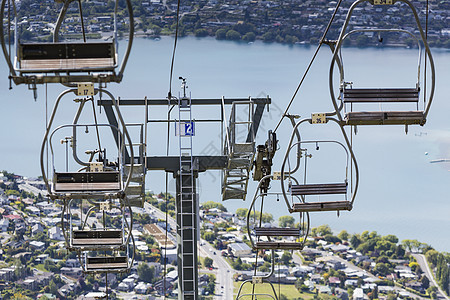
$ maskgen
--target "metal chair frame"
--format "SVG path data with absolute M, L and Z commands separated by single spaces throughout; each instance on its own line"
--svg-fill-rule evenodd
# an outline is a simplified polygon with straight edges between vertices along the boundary
M 341 142 L 333 140 L 306 140 L 302 142 L 298 129 L 301 124 L 306 123 L 312 124 L 313 120 L 310 118 L 301 120 L 295 124 L 286 152 L 281 168 L 281 189 L 283 197 L 290 212 L 303 211 L 303 212 L 320 211 L 325 211 L 330 210 L 339 212 L 342 203 L 344 210 L 350 210 L 353 206 L 356 196 L 359 183 L 359 171 L 356 159 L 346 133 L 339 120 L 330 117 L 326 117 L 326 123 L 332 121 L 338 125 L 343 135 L 345 144 Z M 351 192 L 350 202 L 347 200 L 349 191 L 345 194 L 346 200 L 338 205 L 337 207 L 329 202 L 314 202 L 324 206 L 331 205 L 331 209 L 317 209 L 317 207 L 313 209 L 308 208 L 304 210 L 298 210 L 294 209 L 295 204 L 293 203 L 294 197 L 300 199 L 302 203 L 307 205 L 306 196 L 315 193 L 300 193 L 297 195 L 293 195 L 291 189 L 293 182 L 298 185 L 298 180 L 292 175 L 299 170 L 300 161 L 299 157 L 301 153 L 297 153 L 297 162 L 293 171 L 290 167 L 289 155 L 292 149 L 296 148 L 297 152 L 301 151 L 301 143 L 315 144 L 313 143 L 331 143 L 336 144 L 343 148 L 346 155 L 345 183 L 350 182 Z M 351 162 L 355 170 L 355 177 L 353 180 L 352 176 L 348 176 L 348 170 Z M 319 193 L 314 194 L 334 194 L 337 192 L 333 189 L 325 189 Z M 303 184 L 306 184 L 306 174 L 304 174 L 304 180 Z M 287 180 L 289 189 L 286 189 L 286 185 L 285 180 Z M 317 189 L 323 188 L 321 185 L 317 185 Z M 340 189 L 337 193 L 341 193 Z M 297 138 L 296 142 L 293 141 Z
M 434 96 L 435 86 L 435 68 L 433 59 L 423 30 L 415 8 L 409 0 L 393 0 L 393 5 L 397 2 L 402 2 L 410 7 L 415 19 L 420 35 L 420 39 L 411 32 L 401 29 L 366 29 L 352 30 L 346 33 L 353 12 L 357 6 L 365 2 L 375 5 L 373 0 L 358 0 L 353 3 L 349 9 L 334 50 L 330 67 L 329 78 L 329 89 L 333 105 L 339 120 L 343 125 L 376 125 L 391 124 L 396 125 L 401 124 L 408 125 L 415 124 L 424 125 Z M 421 42 L 423 43 L 425 55 L 425 59 L 430 62 L 431 80 L 430 94 L 427 100 L 424 92 L 424 111 L 419 111 L 417 106 L 417 111 L 409 111 L 381 112 L 385 114 L 375 112 L 358 115 L 360 119 L 355 115 L 356 120 L 350 120 L 349 115 L 345 118 L 342 114 L 342 107 L 345 115 L 345 100 L 343 96 L 343 92 L 347 87 L 348 83 L 344 80 L 344 70 L 341 52 L 344 40 L 353 34 L 366 32 L 394 32 L 407 34 L 413 37 L 416 41 L 419 47 L 418 70 L 418 75 L 415 91 L 420 92 L 421 63 L 422 51 Z M 336 94 L 333 82 L 334 68 L 334 64 L 338 64 L 340 77 L 340 96 L 336 97 Z M 395 95 L 391 95 L 389 102 L 406 102 L 400 99 L 395 100 Z M 377 102 L 383 102 L 381 97 Z M 337 98 L 341 101 L 339 106 Z M 427 74 L 425 69 L 424 74 Z M 416 102 L 415 100 L 410 102 Z
M 114 45 L 114 65 L 92 67 L 86 66 L 79 69 L 63 68 L 47 68 L 43 67 L 29 69 L 20 66 L 20 43 L 18 37 L 18 29 L 17 10 L 14 1 L 2 0 L 0 10 L 1 17 L 5 15 L 5 11 L 6 3 L 12 3 L 12 12 L 14 16 L 14 37 L 16 54 L 13 62 L 12 59 L 12 54 L 8 51 L 4 34 L 3 19 L 0 23 L 0 41 L 3 53 L 10 71 L 10 77 L 16 85 L 23 84 L 29 85 L 32 89 L 36 89 L 36 84 L 53 83 L 60 83 L 69 86 L 74 86 L 75 83 L 87 82 L 105 84 L 109 82 L 121 82 L 123 75 L 131 50 L 134 34 L 134 20 L 131 0 L 126 0 L 129 22 L 129 36 L 127 48 L 120 65 L 119 71 L 116 74 L 115 69 L 119 67 L 118 63 L 117 40 L 117 24 L 118 0 L 115 1 L 114 20 L 114 34 L 112 46 Z M 65 0 L 57 21 L 53 35 L 53 43 L 58 44 L 60 27 L 66 15 L 67 10 L 70 4 L 77 0 Z M 82 19 L 81 3 L 80 5 L 80 15 Z M 89 46 L 84 37 L 84 43 Z M 46 73 L 55 73 L 51 75 Z

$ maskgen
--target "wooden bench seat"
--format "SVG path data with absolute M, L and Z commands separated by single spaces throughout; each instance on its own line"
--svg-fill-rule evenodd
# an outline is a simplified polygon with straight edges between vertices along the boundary
M 330 211 L 339 211 L 346 210 L 350 211 L 352 209 L 352 205 L 350 201 L 335 201 L 331 202 L 321 202 L 299 203 L 294 203 L 292 209 L 293 212 L 309 212 Z
M 100 42 L 78 43 L 71 42 L 67 43 L 20 43 L 18 49 L 18 59 L 20 71 L 25 73 L 46 72 L 77 72 L 100 71 L 113 71 L 116 66 L 115 47 L 114 41 L 108 42 Z
M 390 102 L 419 102 L 419 89 L 413 88 L 414 89 L 408 88 L 367 88 L 354 88 L 350 89 L 343 89 L 343 101 L 346 103 L 360 103 L 364 102 L 367 103 Z
M 105 191 L 119 191 L 121 188 L 120 176 L 118 171 L 113 171 L 111 172 L 67 172 L 55 173 L 53 184 L 55 192 L 82 192 Z
M 112 257 L 87 257 L 86 264 L 86 270 L 89 271 L 99 271 L 99 272 L 103 271 L 122 270 L 126 270 L 128 267 L 128 258 L 125 256 L 114 256 L 116 257 L 110 256 Z
M 345 121 L 347 125 L 407 125 L 418 124 L 423 125 L 426 121 L 423 111 L 369 111 L 365 112 L 349 112 L 345 114 Z
M 270 241 L 265 241 L 261 242 L 261 241 L 255 243 L 255 248 L 258 249 L 274 249 L 295 250 L 299 250 L 303 249 L 303 243 L 293 242 Z
M 261 228 L 257 227 L 259 228 L 255 228 L 255 235 L 258 236 L 296 236 L 298 237 L 300 233 L 298 228 Z
M 292 195 L 314 195 L 337 194 L 347 194 L 347 183 L 333 183 L 331 184 L 308 184 L 296 185 L 292 185 L 290 189 Z
M 419 88 L 413 88 L 353 88 L 349 89 L 347 88 L 343 90 L 342 95 L 343 102 L 352 104 L 361 103 L 403 103 L 410 102 L 419 103 Z M 400 125 L 425 124 L 424 111 L 364 111 L 354 112 L 352 111 L 345 114 L 345 125 Z
M 91 231 L 77 230 L 73 232 L 72 246 L 81 246 L 79 247 L 88 246 L 121 246 L 123 243 L 122 234 L 122 230 L 97 230 Z

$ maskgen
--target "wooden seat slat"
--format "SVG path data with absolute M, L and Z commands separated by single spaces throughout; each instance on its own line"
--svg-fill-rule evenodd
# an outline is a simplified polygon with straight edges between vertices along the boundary
M 112 40 L 111 42 L 98 42 L 78 43 L 74 42 L 62 43 L 25 43 L 19 44 L 18 54 L 17 58 L 21 72 L 76 72 L 99 71 L 113 71 L 116 66 L 116 61 L 115 44 Z
M 294 195 L 312 195 L 335 194 L 346 194 L 347 192 L 347 183 L 339 183 L 335 184 L 314 184 L 296 185 L 292 185 L 291 188 L 291 194 Z
M 57 192 L 73 192 L 96 191 L 118 191 L 121 189 L 121 185 L 118 171 L 111 172 L 67 172 L 55 173 L 54 182 L 54 190 Z
M 87 270 L 92 271 L 102 269 L 100 270 L 107 269 L 127 269 L 128 267 L 128 258 L 125 256 L 118 256 L 116 257 L 89 257 L 87 258 L 86 267 Z
M 337 211 L 346 210 L 350 211 L 352 209 L 352 205 L 350 201 L 334 201 L 332 202 L 322 202 L 300 203 L 295 203 L 292 208 L 294 213 L 295 212 L 308 212 L 329 211 Z
M 362 102 L 374 103 L 377 102 L 419 102 L 419 89 L 401 88 L 397 89 L 343 89 L 343 100 L 345 103 Z
M 295 228 L 255 228 L 255 232 L 256 236 L 300 236 L 299 229 Z
M 391 124 L 395 125 L 410 124 L 424 124 L 426 120 L 425 120 L 423 111 L 368 111 L 364 112 L 350 112 L 346 113 L 345 117 L 345 121 L 347 125 L 372 125 Z
M 97 245 L 106 246 L 110 245 L 113 246 L 122 245 L 123 243 L 122 235 L 122 231 L 118 230 L 100 230 L 96 231 L 74 231 L 73 233 L 72 246 L 93 246 Z
M 295 250 L 299 250 L 303 249 L 303 243 L 293 242 L 285 242 L 271 241 L 269 242 L 256 242 L 255 247 L 257 249 L 276 249 Z

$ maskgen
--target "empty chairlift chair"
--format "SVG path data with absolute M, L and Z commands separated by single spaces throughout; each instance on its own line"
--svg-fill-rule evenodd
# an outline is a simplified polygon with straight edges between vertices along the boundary
M 292 134 L 288 148 L 282 165 L 281 174 L 282 179 L 281 184 L 283 195 L 290 212 L 299 212 L 304 213 L 309 212 L 334 211 L 338 212 L 352 210 L 353 205 L 358 185 L 358 172 L 357 163 L 347 137 L 338 120 L 331 118 L 327 118 L 327 122 L 331 120 L 338 124 L 344 136 L 344 143 L 333 140 L 307 140 L 303 141 L 298 138 L 294 143 L 296 132 L 300 124 L 307 122 L 311 123 L 312 119 L 304 119 L 297 123 Z M 339 162 L 339 157 L 344 156 L 342 165 L 344 173 L 343 180 L 339 181 L 329 182 L 329 178 L 320 183 L 310 183 L 307 174 L 315 171 L 317 177 L 322 177 L 332 172 L 327 171 L 328 166 L 320 166 L 320 170 L 314 169 L 308 168 L 308 161 L 313 159 L 316 155 L 312 151 L 323 151 L 324 146 L 328 146 L 336 152 L 331 153 L 328 157 L 333 157 L 333 161 Z M 291 164 L 289 160 L 289 155 L 294 151 L 297 162 L 295 167 L 291 169 Z M 354 178 L 349 174 L 350 168 L 354 168 Z M 312 148 L 316 150 L 310 150 Z
M 303 249 L 309 230 L 309 215 L 307 214 L 300 215 L 300 224 L 302 224 L 300 228 L 267 227 L 263 226 L 262 222 L 263 210 L 264 206 L 273 207 L 273 202 L 269 205 L 266 203 L 268 199 L 278 201 L 282 193 L 264 192 L 260 189 L 262 185 L 265 185 L 267 180 L 271 180 L 274 176 L 270 175 L 266 175 L 260 180 L 247 215 L 247 227 L 249 239 L 254 250 L 268 249 L 291 250 L 299 250 Z M 261 201 L 261 211 L 254 213 L 253 210 L 256 206 L 257 200 Z
M 266 274 L 262 274 L 257 272 L 257 264 L 254 264 L 255 272 L 251 279 L 246 280 L 242 282 L 240 286 L 236 295 L 235 300 L 248 299 L 251 295 L 251 299 L 270 299 L 277 300 L 279 299 L 274 286 L 272 282 L 273 278 L 270 278 L 274 275 L 275 267 L 275 251 L 271 249 L 271 268 L 270 272 Z M 249 283 L 253 284 L 252 285 L 251 293 L 242 293 L 244 286 Z M 263 284 L 268 284 L 271 288 L 266 288 L 261 291 L 256 291 L 258 285 L 262 287 Z M 266 291 L 271 289 L 272 294 L 270 294 Z
M 15 44 L 15 57 L 13 62 L 13 56 L 7 44 L 12 37 L 5 38 L 4 22 L 0 23 L 1 34 L 0 38 L 3 52 L 10 70 L 11 77 L 15 84 L 26 84 L 36 90 L 36 84 L 51 83 L 60 83 L 68 85 L 73 85 L 77 83 L 97 83 L 120 82 L 123 76 L 123 72 L 129 56 L 132 44 L 134 32 L 134 22 L 131 4 L 130 0 L 126 0 L 126 5 L 128 12 L 129 22 L 128 45 L 119 69 L 119 64 L 117 44 L 117 24 L 118 0 L 114 12 L 114 35 L 109 41 L 87 41 L 85 33 L 81 2 L 79 1 L 80 18 L 83 29 L 83 39 L 79 41 L 59 41 L 60 28 L 66 16 L 70 4 L 77 0 L 65 0 L 62 7 L 53 31 L 53 42 L 22 42 L 19 38 L 21 29 L 16 8 L 15 1 L 2 0 L 0 12 L 2 16 L 11 15 L 15 18 L 8 21 L 8 27 L 14 22 Z M 9 14 L 4 12 L 7 6 Z M 85 5 L 96 5 L 91 2 Z
M 118 163 L 110 164 L 106 157 L 106 149 L 86 152 L 93 153 L 88 161 L 84 161 L 77 156 L 78 134 L 77 132 L 81 129 L 92 127 L 98 128 L 103 127 L 109 127 L 116 131 L 121 136 L 120 140 L 124 141 L 124 134 L 120 132 L 113 126 L 104 124 L 94 125 L 75 124 L 73 125 L 64 125 L 57 128 L 50 134 L 49 143 L 53 163 L 55 160 L 55 156 L 58 156 L 52 142 L 53 137 L 62 129 L 72 128 L 72 136 L 68 137 L 72 142 L 72 154 L 75 163 L 81 165 L 77 171 L 58 171 L 53 164 L 53 182 L 49 191 L 50 196 L 54 198 L 66 199 L 81 198 L 88 196 L 94 196 L 106 199 L 110 197 L 117 198 L 124 198 L 126 187 L 129 183 L 131 176 L 129 173 L 127 178 L 123 174 L 122 166 L 125 159 L 124 144 L 120 145 L 115 159 Z M 96 162 L 91 161 L 96 153 L 98 157 Z M 41 153 L 41 162 L 43 162 L 43 153 Z M 43 176 L 46 182 L 48 177 Z
M 68 201 L 64 201 L 63 230 L 68 249 L 77 252 L 84 273 L 127 272 L 133 264 L 135 244 L 132 234 L 132 223 L 125 217 L 132 215 L 131 207 L 125 203 L 125 199 L 118 199 L 103 201 L 76 199 Z M 83 214 L 86 208 L 85 201 L 89 209 Z M 98 222 L 96 216 L 102 216 Z M 72 217 L 77 213 L 79 218 Z
M 435 70 L 432 56 L 414 6 L 407 0 L 380 1 L 374 0 L 357 0 L 350 7 L 334 51 L 329 74 L 330 92 L 334 107 L 342 124 L 347 125 L 409 125 L 416 124 L 424 126 L 434 94 L 435 82 Z M 353 83 L 344 78 L 344 66 L 342 56 L 344 40 L 357 34 L 378 35 L 380 42 L 382 34 L 398 34 L 411 37 L 417 44 L 419 54 L 417 72 L 417 81 L 414 86 L 393 88 L 388 87 L 364 88 L 357 87 L 357 82 Z M 403 2 L 411 9 L 417 25 L 419 36 L 409 31 L 401 29 L 379 29 L 375 28 L 351 30 L 347 31 L 352 15 L 356 7 L 368 1 L 373 6 L 385 4 L 393 5 L 398 2 Z M 429 63 L 429 70 L 431 77 L 429 84 L 430 93 L 427 100 L 425 89 L 421 90 L 421 76 L 425 76 L 426 72 L 422 58 L 422 54 L 426 55 L 424 61 Z M 343 67 L 339 67 L 340 77 L 340 83 L 339 92 L 335 91 L 333 81 L 334 67 L 339 61 Z M 357 110 L 375 103 L 382 108 L 379 110 Z M 389 79 L 387 74 L 386 79 L 390 84 L 396 78 Z M 388 69 L 396 66 L 387 66 Z M 367 76 L 367 72 L 362 76 Z
M 78 251 L 124 250 L 131 241 L 131 234 L 132 226 L 126 217 L 131 211 L 131 207 L 125 203 L 127 201 L 120 199 L 110 199 L 105 201 L 72 199 L 64 202 L 63 216 L 68 222 L 62 222 L 67 244 L 69 250 Z M 97 221 L 96 216 L 101 216 L 101 221 Z M 74 215 L 79 216 L 74 219 Z M 82 213 L 87 208 L 86 212 Z

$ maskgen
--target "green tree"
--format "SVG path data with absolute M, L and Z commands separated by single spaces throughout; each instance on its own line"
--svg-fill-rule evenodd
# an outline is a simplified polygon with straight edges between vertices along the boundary
M 204 266 L 207 268 L 211 268 L 213 265 L 213 259 L 212 259 L 209 257 L 205 257 L 204 262 Z
M 137 268 L 137 273 L 139 277 L 140 280 L 150 283 L 153 279 L 155 275 L 155 270 L 154 266 L 151 266 L 151 267 L 146 263 L 140 263 Z
M 289 265 L 289 263 L 292 258 L 292 254 L 288 251 L 284 251 L 284 252 L 281 257 L 281 261 L 282 261 L 284 265 Z
M 212 201 L 209 201 L 202 204 L 202 208 L 207 210 L 208 209 L 216 208 L 224 212 L 228 211 L 227 210 L 225 206 L 223 204 Z
M 242 38 L 242 40 L 249 42 L 251 42 L 255 41 L 256 37 L 255 33 L 253 32 L 247 32 Z
M 216 238 L 216 234 L 214 232 L 210 231 L 205 231 L 202 236 L 202 238 L 206 240 L 206 241 L 213 242 Z
M 429 296 L 433 299 L 437 299 L 437 290 L 438 290 L 436 286 L 430 286 L 426 291 Z
M 287 216 L 283 216 L 279 217 L 278 222 L 279 220 L 279 226 L 282 227 L 293 227 L 295 223 L 295 218 L 289 215 L 285 215 Z
M 262 35 L 262 38 L 265 43 L 266 42 L 273 42 L 275 40 L 276 36 L 274 32 L 270 31 L 267 32 Z
M 331 236 L 332 232 L 331 227 L 328 225 L 320 225 L 320 226 L 313 228 L 312 229 L 312 235 L 317 237 L 322 236 L 326 236 L 324 235 L 330 234 Z
M 382 239 L 390 242 L 394 244 L 397 244 L 399 240 L 395 235 L 387 235 L 382 238 Z
M 236 211 L 236 216 L 238 216 L 240 218 L 244 218 L 246 217 L 248 213 L 248 209 L 244 208 L 238 208 Z
M 389 267 L 384 263 L 378 263 L 375 265 L 374 272 L 375 272 L 380 275 L 385 276 L 389 274 Z
M 221 40 L 223 40 L 227 38 L 227 30 L 225 29 L 218 29 L 215 34 L 216 39 Z
M 202 28 L 195 30 L 194 35 L 197 37 L 204 37 L 208 36 L 208 31 L 206 29 Z
M 46 259 L 44 262 L 44 268 L 49 271 L 51 272 L 55 272 L 57 271 L 57 267 L 53 260 L 51 259 Z
M 342 230 L 337 236 L 339 239 L 347 241 L 348 240 L 350 236 L 348 232 L 346 230 Z
M 269 223 L 273 221 L 273 215 L 269 213 L 263 213 L 262 216 L 262 220 L 260 220 L 264 223 Z
M 426 260 L 434 266 L 438 265 L 437 264 L 437 257 L 438 259 L 439 252 L 433 249 L 428 251 L 425 254 Z
M 241 38 L 241 34 L 238 32 L 232 29 L 231 29 L 227 31 L 226 35 L 226 39 L 229 40 L 240 40 Z

